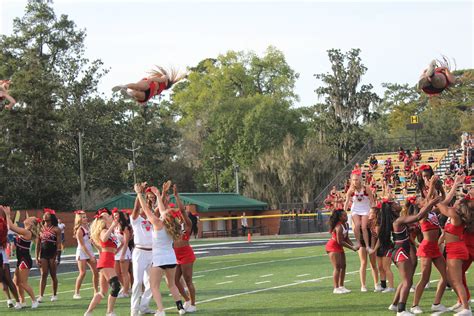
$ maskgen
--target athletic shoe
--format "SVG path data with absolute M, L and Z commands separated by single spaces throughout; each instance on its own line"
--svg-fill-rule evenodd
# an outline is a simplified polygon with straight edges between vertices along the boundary
M 126 86 L 122 85 L 117 85 L 119 86 L 114 86 L 112 89 L 113 92 L 116 92 L 123 89 L 126 89 Z
M 85 316 L 93 316 L 93 313 L 89 312 L 85 312 L 84 315 Z
M 109 313 L 107 313 L 106 316 L 118 316 L 113 312 Z
M 402 311 L 404 312 L 397 312 L 396 316 L 397 315 L 398 316 L 411 316 L 415 315 L 407 311 Z
M 156 313 L 156 311 L 149 308 L 146 309 L 142 311 L 141 309 L 138 313 L 140 314 L 138 315 L 154 314 Z
M 436 60 L 432 60 L 428 67 L 426 71 L 426 75 L 429 77 L 433 76 L 436 68 L 437 64 Z
M 410 289 L 410 293 L 414 293 L 415 291 L 415 287 L 412 286 Z
M 22 307 L 23 308 L 27 307 L 27 306 L 26 302 L 21 303 L 20 301 L 21 308 Z
M 384 289 L 380 286 L 382 285 L 377 284 L 375 287 L 374 292 L 382 292 Z
M 390 288 L 390 287 L 385 289 L 381 292 L 384 293 L 390 293 L 395 292 L 395 289 L 394 288 Z
M 32 305 L 31 308 L 34 309 L 38 308 L 39 304 L 39 302 L 38 301 L 34 301 L 33 303 L 32 301 Z
M 398 307 L 396 305 L 392 304 L 388 307 L 388 310 L 397 312 L 398 311 Z
M 51 296 L 51 300 L 50 298 L 51 302 L 54 302 L 58 300 L 58 299 L 57 295 L 55 295 Z
M 124 98 L 131 99 L 133 99 L 133 95 L 132 97 L 128 92 L 127 89 L 124 89 L 120 90 L 120 92 Z
M 367 292 L 367 288 L 363 286 L 362 288 L 361 286 L 361 292 Z
M 428 281 L 429 282 L 425 285 L 425 289 L 428 289 L 430 286 L 430 282 Z
M 185 308 L 186 313 L 193 313 L 197 311 L 197 309 L 195 305 L 188 305 L 190 306 L 186 307 Z
M 443 304 L 439 304 L 435 305 L 433 304 L 431 307 L 431 311 L 436 312 L 444 312 L 448 311 L 448 307 L 447 309 Z
M 73 300 L 74 299 L 76 300 L 81 299 L 81 295 L 79 294 L 74 294 L 73 296 Z
M 129 296 L 129 294 L 126 294 L 122 292 L 120 292 L 117 297 L 118 298 L 128 298 Z
M 39 296 L 37 299 L 38 302 L 41 303 L 43 302 L 43 296 Z
M 18 310 L 21 309 L 22 309 L 22 305 L 18 302 L 16 302 L 15 306 L 14 304 L 14 309 Z
M 453 315 L 458 316 L 472 316 L 472 311 L 469 309 L 462 309 L 461 311 Z
M 421 314 L 423 313 L 422 309 L 418 306 L 413 306 L 415 307 L 410 308 L 410 312 L 416 315 L 417 314 Z
M 351 290 L 348 289 L 344 287 L 342 287 L 338 288 L 342 291 L 342 295 L 343 294 L 351 293 Z
M 13 308 L 15 305 L 13 301 L 14 300 L 9 299 L 8 298 L 7 303 L 8 308 Z
M 463 308 L 462 304 L 459 302 L 457 302 L 457 303 L 449 308 L 448 309 L 449 311 L 460 312 Z
M 333 293 L 334 294 L 344 294 L 344 292 L 340 289 L 342 288 L 334 288 Z
M 166 316 L 165 311 L 160 311 L 162 312 L 156 311 L 154 315 L 157 316 Z
M 179 309 L 178 311 L 179 315 L 183 315 L 187 313 L 186 312 L 184 309 Z

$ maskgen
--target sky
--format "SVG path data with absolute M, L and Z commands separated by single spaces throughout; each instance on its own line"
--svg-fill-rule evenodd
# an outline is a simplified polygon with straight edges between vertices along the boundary
M 79 28 L 86 29 L 86 56 L 92 59 L 100 58 L 111 71 L 99 82 L 99 91 L 110 97 L 113 85 L 137 81 L 154 65 L 173 66 L 183 70 L 206 58 L 212 58 L 231 50 L 253 51 L 261 56 L 269 45 L 273 45 L 284 53 L 287 62 L 300 76 L 296 83 L 296 92 L 301 99 L 295 106 L 310 106 L 319 101 L 314 90 L 320 85 L 313 74 L 331 71 L 326 50 L 336 48 L 346 51 L 352 48 L 360 48 L 362 60 L 368 69 L 362 83 L 371 83 L 378 94 L 383 95 L 383 82 L 416 84 L 419 75 L 430 61 L 443 55 L 455 60 L 458 69 L 474 68 L 474 1 L 328 1 L 204 1 L 178 0 L 172 1 L 148 0 L 55 0 L 54 5 L 56 14 L 67 14 Z M 0 34 L 11 34 L 13 18 L 22 16 L 26 0 L 0 0 Z

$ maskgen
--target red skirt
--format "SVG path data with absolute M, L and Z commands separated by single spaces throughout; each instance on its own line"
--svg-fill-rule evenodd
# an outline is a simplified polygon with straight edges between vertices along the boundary
M 97 266 L 98 269 L 107 268 L 115 268 L 115 254 L 111 252 L 100 252 L 98 261 Z
M 174 248 L 175 253 L 177 260 L 177 264 L 181 265 L 182 264 L 188 264 L 193 263 L 196 259 L 194 252 L 192 247 L 188 245 L 189 246 L 178 247 L 180 248 Z
M 344 251 L 341 245 L 337 243 L 337 241 L 333 239 L 330 239 L 327 243 L 325 248 L 327 253 L 332 252 L 339 253 L 343 253 Z
M 432 259 L 437 258 L 442 256 L 442 254 L 440 251 L 438 243 L 436 241 L 432 242 L 429 241 L 425 239 L 420 243 L 416 255 L 419 257 L 434 258 Z
M 474 261 L 474 233 L 465 233 L 464 236 L 464 240 L 469 253 L 470 258 L 468 258 L 472 261 Z
M 464 241 L 456 241 L 458 242 L 454 242 L 446 243 L 446 247 L 447 259 L 453 259 L 468 260 L 469 258 L 469 254 L 468 250 Z

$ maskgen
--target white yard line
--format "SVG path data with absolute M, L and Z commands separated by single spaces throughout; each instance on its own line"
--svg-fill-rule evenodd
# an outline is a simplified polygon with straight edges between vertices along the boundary
M 197 276 L 193 276 L 193 279 L 203 277 L 206 275 L 199 275 Z
M 311 274 L 300 274 L 302 275 L 297 275 L 297 277 L 301 277 L 308 276 Z
M 57 294 L 73 293 L 76 290 L 71 290 L 67 291 L 57 292 Z M 90 290 L 94 288 L 92 287 L 88 287 L 90 288 L 81 288 L 81 291 Z M 51 296 L 52 296 L 52 293 L 49 293 L 44 295 L 44 298 Z M 62 301 L 62 299 L 67 300 L 70 298 L 65 298 L 59 297 L 59 300 L 57 301 Z M 7 300 L 2 300 L 0 303 L 8 302 L 7 301 Z M 49 301 L 47 300 L 45 299 L 45 301 Z
M 216 283 L 216 285 L 221 285 L 226 284 L 233 283 L 233 281 L 226 281 L 224 282 Z
M 260 276 L 261 278 L 273 276 L 275 274 L 268 274 Z
M 240 275 L 236 274 L 234 275 L 224 276 L 227 278 L 233 278 L 238 276 Z
M 268 280 L 266 281 L 255 282 L 256 285 L 261 284 L 272 282 Z

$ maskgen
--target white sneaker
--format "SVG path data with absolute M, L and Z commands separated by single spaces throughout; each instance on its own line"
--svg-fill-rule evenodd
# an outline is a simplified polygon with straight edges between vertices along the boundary
M 339 289 L 341 290 L 342 294 L 352 293 L 350 292 L 352 291 L 344 287 L 340 287 Z
M 58 299 L 57 295 L 53 295 L 53 297 L 52 295 L 50 301 L 53 302 L 57 301 Z
M 144 310 L 140 310 L 138 313 L 139 315 L 154 314 L 156 313 L 156 311 L 149 308 L 148 308 Z
M 440 304 L 434 305 L 434 303 L 431 307 L 431 311 L 436 312 L 444 312 L 448 311 L 448 308 L 443 305 L 444 304 Z
M 462 304 L 459 302 L 457 302 L 457 303 L 449 308 L 448 309 L 448 310 L 456 312 L 460 312 L 463 308 Z
M 74 299 L 76 300 L 81 299 L 81 295 L 79 294 L 74 294 L 73 296 L 73 300 Z
M 344 292 L 340 289 L 342 288 L 334 288 L 333 290 L 333 294 L 344 294 Z
M 195 305 L 189 305 L 186 309 L 185 307 L 185 311 L 188 313 L 193 313 L 197 311 L 197 309 Z
M 367 292 L 367 288 L 363 286 L 362 288 L 361 286 L 361 292 Z
M 156 311 L 154 315 L 157 316 L 166 316 L 165 311 L 160 311 L 162 312 Z
M 8 308 L 13 308 L 15 305 L 13 301 L 14 300 L 9 299 L 8 298 L 7 303 Z
M 43 302 L 43 296 L 39 296 L 37 299 L 38 302 L 41 303 Z
M 27 307 L 27 306 L 26 302 L 22 302 L 24 303 L 20 303 L 21 307 L 23 308 Z
M 182 315 L 186 314 L 186 311 L 183 309 L 179 309 L 178 313 L 180 314 L 178 315 Z
M 430 282 L 429 282 L 425 285 L 425 289 L 426 289 L 430 288 Z
M 415 291 L 415 287 L 411 287 L 410 289 L 410 293 L 414 293 Z
M 18 310 L 21 309 L 22 309 L 22 305 L 18 302 L 16 302 L 15 306 L 14 304 L 14 309 Z
M 389 310 L 397 312 L 398 311 L 398 307 L 396 305 L 392 304 L 388 307 L 388 311 Z
M 89 312 L 86 311 L 84 314 L 84 316 L 93 316 L 93 313 Z
M 404 312 L 397 312 L 396 316 L 397 315 L 398 316 L 411 316 L 415 315 L 407 311 L 402 311 Z
M 32 301 L 32 305 L 31 308 L 34 309 L 38 308 L 39 304 L 39 302 L 38 301 L 34 301 L 33 303 Z
M 458 316 L 472 316 L 472 311 L 469 309 L 462 309 L 462 310 L 455 314 L 453 315 Z
M 374 289 L 374 292 L 382 292 L 384 289 L 380 286 L 382 285 L 377 284 Z
M 109 313 L 107 313 L 106 316 L 118 316 L 113 312 Z
M 423 313 L 422 309 L 418 306 L 416 306 L 411 308 L 410 307 L 410 312 L 416 315 L 417 314 L 421 314 Z
M 390 287 L 385 289 L 381 292 L 384 293 L 388 293 L 395 292 L 395 289 L 394 288 L 390 288 Z

